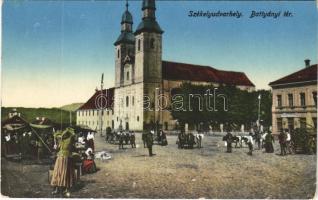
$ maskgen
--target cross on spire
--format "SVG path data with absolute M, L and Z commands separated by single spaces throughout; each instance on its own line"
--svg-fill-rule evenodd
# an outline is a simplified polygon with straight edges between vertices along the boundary
M 126 9 L 128 12 L 129 3 L 128 5 L 128 0 L 126 0 Z

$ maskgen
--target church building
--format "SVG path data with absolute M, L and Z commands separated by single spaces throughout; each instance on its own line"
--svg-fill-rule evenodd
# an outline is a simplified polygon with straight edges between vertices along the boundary
M 103 129 L 110 126 L 113 130 L 120 128 L 139 131 L 143 129 L 146 124 L 157 123 L 161 125 L 165 130 L 173 130 L 176 126 L 176 121 L 172 117 L 170 111 L 166 110 L 159 110 L 157 103 L 159 94 L 169 96 L 173 88 L 178 88 L 182 83 L 187 82 L 195 84 L 212 84 L 216 86 L 223 84 L 234 85 L 243 90 L 251 91 L 255 90 L 255 86 L 243 72 L 225 71 L 206 66 L 167 61 L 162 60 L 162 50 L 163 52 L 162 40 L 164 32 L 156 20 L 156 9 L 155 0 L 142 0 L 142 10 L 143 14 L 142 19 L 134 32 L 133 29 L 133 18 L 128 9 L 128 2 L 126 5 L 126 9 L 122 16 L 121 25 L 121 34 L 115 42 L 115 87 L 101 91 L 96 91 L 92 97 L 81 107 L 77 111 L 77 124 L 87 125 L 94 129 L 98 127 L 98 122 L 103 124 Z M 95 102 L 99 94 L 104 94 L 107 101 L 104 108 L 98 108 Z M 99 116 L 103 114 L 102 122 L 99 122 L 96 116 Z M 154 109 L 144 109 L 149 105 Z M 150 103 L 146 106 L 145 101 Z

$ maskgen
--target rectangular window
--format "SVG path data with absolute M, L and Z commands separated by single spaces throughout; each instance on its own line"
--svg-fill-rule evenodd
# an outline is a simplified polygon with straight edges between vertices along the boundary
M 294 129 L 294 118 L 288 118 L 288 127 L 289 131 L 295 130 Z
M 314 105 L 317 106 L 317 92 L 313 92 L 312 94 L 313 94 Z
M 138 51 L 140 51 L 141 47 L 141 41 L 142 40 L 138 39 L 138 43 L 137 48 L 138 46 Z
M 94 116 L 94 111 L 93 109 L 92 115 Z
M 300 93 L 300 102 L 301 106 L 305 106 L 306 105 L 305 98 L 305 93 Z
M 288 94 L 288 103 L 289 107 L 293 107 L 294 106 L 293 101 L 293 94 Z
M 278 107 L 282 107 L 282 96 L 281 95 L 277 95 L 277 105 Z
M 280 131 L 282 130 L 282 118 L 277 118 L 277 130 Z
M 314 129 L 317 130 L 317 118 L 314 117 L 313 119 L 312 117 Z
M 300 118 L 300 127 L 301 129 L 305 129 L 306 127 L 306 118 Z

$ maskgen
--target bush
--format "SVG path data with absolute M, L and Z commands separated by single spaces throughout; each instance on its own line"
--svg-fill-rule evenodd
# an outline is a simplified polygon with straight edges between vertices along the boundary
M 297 129 L 291 133 L 291 139 L 294 145 L 294 149 L 296 153 L 305 153 L 309 154 L 314 152 L 312 151 L 315 150 L 316 140 L 316 136 L 306 129 Z

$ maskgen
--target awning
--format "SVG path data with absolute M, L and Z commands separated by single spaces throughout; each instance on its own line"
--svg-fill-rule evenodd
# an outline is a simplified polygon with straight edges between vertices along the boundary
M 44 129 L 51 128 L 53 127 L 50 125 L 42 125 L 34 124 L 30 123 L 30 126 L 34 128 Z

